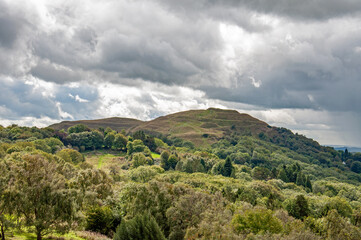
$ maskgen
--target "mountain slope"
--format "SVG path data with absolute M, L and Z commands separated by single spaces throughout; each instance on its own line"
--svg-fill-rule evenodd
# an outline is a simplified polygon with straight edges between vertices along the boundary
M 229 110 L 210 108 L 206 110 L 193 110 L 175 113 L 157 118 L 153 120 L 144 122 L 136 119 L 120 118 L 112 118 L 93 120 L 66 121 L 48 126 L 57 130 L 65 129 L 77 124 L 84 124 L 91 128 L 96 129 L 100 127 L 104 128 L 109 127 L 115 130 L 119 131 L 123 129 L 128 132 L 131 133 L 141 130 L 149 134 L 166 136 L 170 138 L 176 137 L 184 140 L 193 142 L 197 146 L 209 146 L 218 140 L 232 133 L 236 133 L 242 135 L 256 136 L 262 132 L 270 134 L 276 130 L 266 123 L 250 116 L 247 114 L 242 114 L 234 110 Z
M 120 131 L 123 129 L 127 130 L 143 123 L 144 122 L 136 119 L 126 118 L 113 117 L 113 118 L 100 119 L 94 120 L 89 120 L 69 121 L 65 121 L 51 125 L 48 127 L 58 130 L 64 129 L 65 130 L 72 126 L 79 124 L 83 124 L 93 129 L 99 129 L 97 128 L 102 127 L 104 128 L 109 127 L 113 129 L 114 130 Z
M 269 132 L 273 129 L 266 123 L 254 118 L 247 114 L 242 114 L 234 110 L 227 110 L 212 108 L 205 110 L 193 110 L 176 113 L 161 117 L 155 119 L 141 124 L 129 130 L 132 132 L 142 130 L 148 133 L 155 134 L 160 133 L 165 136 L 181 138 L 182 139 L 193 142 L 197 146 L 208 146 L 227 135 L 233 132 L 242 135 L 257 135 L 261 132 Z

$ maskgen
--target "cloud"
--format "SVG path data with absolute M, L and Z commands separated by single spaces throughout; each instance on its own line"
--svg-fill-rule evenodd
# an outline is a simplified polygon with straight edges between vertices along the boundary
M 93 108 L 96 108 L 100 104 L 98 98 L 98 92 L 96 88 L 86 85 L 76 87 L 66 86 L 65 85 L 61 86 L 45 82 L 36 78 L 20 79 L 16 79 L 8 77 L 0 77 L 0 88 L 2 89 L 2 93 L 0 96 L 0 118 L 5 118 L 9 120 L 16 120 L 23 117 L 35 118 L 40 119 L 46 117 L 50 119 L 62 119 L 66 120 L 73 119 L 80 119 L 91 118 L 96 116 L 93 112 Z M 69 98 L 69 94 L 73 96 L 74 99 Z
M 333 139 L 342 139 L 340 132 L 346 132 L 355 143 L 357 138 L 351 137 L 352 131 L 337 125 L 331 118 L 339 115 L 343 117 L 337 119 L 348 123 L 361 134 L 356 122 L 345 118 L 360 119 L 361 111 L 360 98 L 361 84 L 361 45 L 361 2 L 357 0 L 346 0 L 341 2 L 336 0 L 304 1 L 248 0 L 228 1 L 210 0 L 189 1 L 140 0 L 130 1 L 18 1 L 2 0 L 0 4 L 0 85 L 2 92 L 0 99 L 0 121 L 21 121 L 28 124 L 32 121 L 41 124 L 58 119 L 85 119 L 114 116 L 123 116 L 146 119 L 190 108 L 205 108 L 212 106 L 234 108 L 254 114 L 264 120 L 300 131 L 318 132 L 322 138 L 333 131 Z M 322 116 L 310 124 L 303 114 L 311 119 L 313 115 Z
M 239 24 L 243 22 L 238 20 L 241 19 L 236 13 L 240 10 L 247 10 L 246 12 L 275 15 L 292 19 L 301 20 L 325 20 L 339 17 L 353 15 L 361 12 L 361 3 L 357 0 L 346 0 L 341 2 L 337 0 L 321 0 L 317 1 L 309 0 L 302 1 L 294 0 L 234 0 L 230 1 L 214 0 L 202 0 L 196 1 L 188 0 L 184 1 L 170 0 L 161 0 L 159 1 L 168 6 L 170 10 L 175 10 L 188 15 L 188 12 L 204 14 L 204 13 L 219 20 L 227 20 Z M 252 14 L 246 14 L 247 17 Z

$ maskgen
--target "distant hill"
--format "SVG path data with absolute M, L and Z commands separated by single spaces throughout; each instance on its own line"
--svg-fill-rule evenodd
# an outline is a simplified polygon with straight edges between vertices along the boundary
M 180 112 L 160 117 L 150 121 L 142 121 L 134 119 L 124 118 L 110 118 L 94 120 L 66 121 L 49 126 L 57 130 L 66 129 L 77 124 L 83 124 L 94 129 L 109 127 L 118 131 L 124 130 L 129 134 L 133 133 L 140 130 L 155 136 L 164 136 L 168 138 L 178 138 L 183 140 L 192 142 L 196 147 L 209 147 L 214 143 L 221 139 L 228 138 L 233 135 L 244 136 L 250 136 L 288 148 L 301 154 L 309 155 L 313 155 L 323 161 L 323 156 L 317 153 L 324 152 L 330 153 L 334 150 L 330 147 L 326 147 L 322 146 L 317 142 L 302 135 L 294 134 L 288 129 L 269 126 L 268 124 L 249 115 L 233 110 L 227 110 L 214 108 L 210 108 L 206 110 L 192 110 Z
M 83 124 L 93 129 L 97 129 L 101 127 L 105 127 L 103 128 L 109 127 L 113 129 L 114 130 L 120 131 L 123 129 L 127 130 L 143 123 L 144 122 L 136 119 L 126 118 L 113 117 L 111 118 L 93 120 L 89 120 L 69 121 L 65 121 L 51 125 L 48 127 L 58 130 L 64 129 L 65 130 L 72 126 L 79 124 Z
M 351 147 L 336 145 L 332 145 L 329 147 L 333 147 L 336 150 L 340 150 L 345 151 L 346 148 L 349 152 L 361 152 L 361 148 L 359 147 Z
M 176 113 L 161 117 L 155 119 L 141 124 L 129 130 L 133 132 L 140 130 L 153 134 L 160 133 L 166 136 L 180 138 L 184 140 L 193 142 L 196 146 L 207 146 L 215 142 L 221 138 L 234 132 L 243 135 L 255 136 L 262 132 L 269 132 L 273 129 L 266 123 L 250 116 L 247 114 L 242 114 L 234 110 L 228 110 L 212 108 L 205 110 L 193 110 Z
M 206 110 L 193 110 L 181 112 L 160 117 L 150 121 L 142 121 L 134 119 L 122 118 L 112 118 L 93 120 L 66 121 L 48 126 L 57 130 L 65 129 L 77 124 L 84 124 L 91 128 L 108 127 L 118 131 L 123 129 L 129 133 L 135 132 L 141 130 L 149 134 L 157 135 L 161 134 L 170 138 L 175 137 L 180 138 L 184 140 L 193 142 L 197 146 L 208 146 L 225 136 L 233 132 L 242 135 L 257 136 L 262 132 L 271 134 L 271 132 L 276 130 L 264 122 L 252 117 L 247 114 L 242 114 L 234 110 L 229 110 L 210 108 Z

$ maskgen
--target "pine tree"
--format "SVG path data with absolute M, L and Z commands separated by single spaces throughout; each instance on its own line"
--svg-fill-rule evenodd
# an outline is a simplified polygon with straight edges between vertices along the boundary
M 305 187 L 310 189 L 311 193 L 312 191 L 312 186 L 309 176 L 307 176 L 306 179 Z
M 222 175 L 228 177 L 230 177 L 231 176 L 234 169 L 234 168 L 231 161 L 230 157 L 228 156 L 226 159 L 225 163 L 222 170 Z

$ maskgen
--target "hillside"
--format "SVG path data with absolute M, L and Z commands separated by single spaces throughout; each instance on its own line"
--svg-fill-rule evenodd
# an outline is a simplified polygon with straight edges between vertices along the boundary
M 51 125 L 48 127 L 58 130 L 64 129 L 65 130 L 72 126 L 79 124 L 83 124 L 93 129 L 97 129 L 101 127 L 105 127 L 103 128 L 109 127 L 115 130 L 119 131 L 123 129 L 129 129 L 134 127 L 144 122 L 141 121 L 136 119 L 126 118 L 113 117 L 111 118 L 100 119 L 94 120 L 89 120 L 69 121 L 65 121 Z
M 247 135 L 256 136 L 262 132 L 270 134 L 276 130 L 266 123 L 254 118 L 247 114 L 242 114 L 234 110 L 227 110 L 212 108 L 205 110 L 193 110 L 181 112 L 160 117 L 150 121 L 143 122 L 138 120 L 125 118 L 111 118 L 94 120 L 68 121 L 48 126 L 57 130 L 65 129 L 77 124 L 83 124 L 95 129 L 102 127 L 104 128 L 109 127 L 115 130 L 119 131 L 123 129 L 130 133 L 141 130 L 149 134 L 157 135 L 161 134 L 170 138 L 176 137 L 184 140 L 193 142 L 197 146 L 209 146 L 230 133 L 236 133 L 242 135 Z

